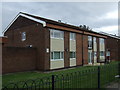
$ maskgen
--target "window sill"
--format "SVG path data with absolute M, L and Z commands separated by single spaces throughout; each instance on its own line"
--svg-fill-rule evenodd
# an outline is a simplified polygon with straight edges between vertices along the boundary
M 49 61 L 63 61 L 65 59 L 52 59 Z

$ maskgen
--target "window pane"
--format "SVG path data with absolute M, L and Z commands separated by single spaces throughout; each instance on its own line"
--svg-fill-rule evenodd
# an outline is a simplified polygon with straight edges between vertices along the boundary
M 104 51 L 100 51 L 100 56 L 104 56 Z
M 63 39 L 64 37 L 64 32 L 62 31 L 57 30 L 53 29 L 50 29 L 52 39 L 53 38 L 58 38 Z
M 51 52 L 51 59 L 53 59 L 53 52 Z
M 26 40 L 26 32 L 22 32 L 21 37 L 23 42 L 24 41 Z
M 70 33 L 70 40 L 76 40 L 75 37 L 76 39 L 75 33 Z
M 63 52 L 61 52 L 61 59 L 63 59 Z
M 54 37 L 56 38 L 60 38 L 60 32 L 55 30 L 54 31 Z
M 52 35 L 54 34 L 52 29 L 51 31 L 50 29 L 51 38 L 55 37 Z
M 60 59 L 60 52 L 54 52 L 54 59 Z
M 74 52 L 70 52 L 70 58 L 76 58 L 76 53 Z
M 101 38 L 99 39 L 101 44 L 104 44 L 104 40 L 105 39 Z
M 88 48 L 92 48 L 92 36 L 88 36 Z

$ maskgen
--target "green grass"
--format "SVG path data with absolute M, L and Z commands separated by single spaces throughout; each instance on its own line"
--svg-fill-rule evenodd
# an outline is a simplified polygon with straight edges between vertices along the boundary
M 87 88 L 85 87 L 97 88 L 97 66 L 83 66 L 85 67 L 80 67 L 68 69 L 52 72 L 47 73 L 35 72 L 23 72 L 10 74 L 4 75 L 2 76 L 3 81 L 1 82 L 3 82 L 3 86 L 7 85 L 7 84 L 12 82 L 15 83 L 21 81 L 26 81 L 32 79 L 34 80 L 35 79 L 42 83 L 39 79 L 36 78 L 40 78 L 49 77 L 44 79 L 43 78 L 43 82 L 44 82 L 48 81 L 51 82 L 51 75 L 56 75 L 60 76 L 55 79 L 59 81 L 56 83 L 56 87 L 62 87 L 67 88 L 71 87 L 75 88 L 73 87 Z M 106 65 L 104 65 L 100 66 L 102 71 L 101 72 L 101 86 L 104 86 L 109 82 L 113 81 L 115 79 L 114 77 L 118 72 L 118 68 L 117 66 L 118 62 L 111 62 L 110 64 Z M 64 75 L 64 81 L 63 78 L 61 75 L 61 74 Z M 51 85 L 48 86 L 51 87 Z M 31 84 L 30 82 L 29 85 Z M 42 84 L 41 86 L 43 86 Z M 75 73 L 76 72 L 78 73 Z M 80 85 L 77 85 L 78 84 Z
M 70 73 L 78 71 L 83 70 L 94 67 L 92 66 L 83 66 L 85 67 L 80 67 L 67 69 L 58 71 L 46 72 L 45 73 L 41 72 L 34 72 L 36 71 L 30 72 L 23 72 L 13 73 L 7 74 L 2 76 L 2 81 L 3 85 L 5 85 L 12 82 L 25 81 L 31 79 L 41 78 L 53 75 L 54 73 L 54 75 L 57 74 L 61 74 Z

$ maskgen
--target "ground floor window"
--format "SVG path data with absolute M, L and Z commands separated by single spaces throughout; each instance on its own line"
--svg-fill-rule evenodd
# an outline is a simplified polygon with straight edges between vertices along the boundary
M 100 56 L 106 56 L 104 54 L 106 53 L 104 51 L 100 51 Z
M 70 58 L 76 58 L 76 52 L 70 52 Z
M 51 60 L 63 60 L 63 51 L 54 51 L 52 52 L 51 53 Z

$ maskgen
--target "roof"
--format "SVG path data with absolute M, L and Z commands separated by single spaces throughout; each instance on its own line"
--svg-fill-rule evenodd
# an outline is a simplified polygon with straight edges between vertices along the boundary
M 118 38 L 119 37 L 114 37 L 104 33 L 100 33 L 90 30 L 83 29 L 78 26 L 76 26 L 68 24 L 61 22 L 56 21 L 45 18 L 33 15 L 21 12 L 19 13 L 18 14 L 13 20 L 7 27 L 3 32 L 3 33 L 9 29 L 9 28 L 18 17 L 21 16 L 29 19 L 39 23 L 43 24 L 44 28 L 46 25 L 46 23 L 48 23 L 52 24 L 66 27 L 75 29 L 88 32 L 97 34 L 105 36 L 109 36 L 114 38 Z
M 110 34 L 103 32 L 98 32 L 100 33 L 108 36 L 111 37 L 118 39 L 120 39 L 120 36 L 115 36 L 117 35 Z

